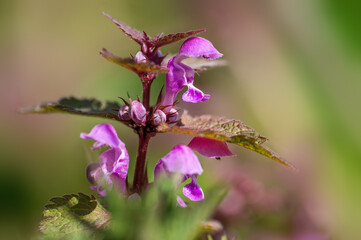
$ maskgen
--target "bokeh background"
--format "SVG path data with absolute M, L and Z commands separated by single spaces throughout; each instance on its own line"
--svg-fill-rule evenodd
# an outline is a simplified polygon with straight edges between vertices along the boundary
M 360 1 L 235 0 L 131 1 L 91 1 L 1 0 L 0 5 L 0 191 L 0 239 L 36 239 L 38 223 L 44 206 L 51 197 L 77 192 L 92 193 L 85 177 L 85 167 L 94 157 L 88 149 L 90 143 L 79 138 L 79 132 L 88 132 L 92 126 L 105 120 L 67 115 L 21 115 L 16 110 L 46 101 L 56 100 L 63 96 L 96 97 L 103 100 L 115 100 L 120 96 L 125 97 L 128 91 L 133 98 L 141 92 L 141 86 L 136 75 L 109 62 L 98 55 L 99 50 L 104 47 L 120 56 L 134 55 L 138 50 L 138 45 L 130 40 L 107 19 L 102 15 L 102 11 L 152 36 L 160 32 L 170 33 L 204 28 L 208 30 L 202 36 L 211 40 L 227 61 L 229 66 L 212 69 L 196 77 L 196 85 L 213 97 L 209 101 L 195 105 L 183 103 L 179 106 L 189 109 L 191 114 L 196 115 L 209 113 L 239 119 L 270 139 L 267 144 L 297 166 L 297 173 L 252 152 L 232 146 L 237 156 L 219 161 L 200 158 L 206 171 L 199 179 L 204 187 L 221 182 L 232 189 L 215 216 L 223 221 L 231 232 L 254 239 L 360 239 L 361 189 L 361 127 L 361 93 L 361 36 Z M 150 174 L 156 161 L 167 153 L 175 143 L 188 143 L 189 138 L 172 135 L 162 135 L 152 141 L 149 153 Z M 125 143 L 134 162 L 138 140 L 129 129 L 119 124 L 117 133 Z M 155 96 L 164 82 L 164 76 L 158 76 L 153 88 Z M 176 53 L 181 43 L 161 49 L 163 53 Z

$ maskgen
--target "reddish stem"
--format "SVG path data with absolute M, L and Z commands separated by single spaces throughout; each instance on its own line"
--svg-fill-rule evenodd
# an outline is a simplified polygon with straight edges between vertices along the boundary
M 136 161 L 135 171 L 133 183 L 133 191 L 140 193 L 143 190 L 145 186 L 143 185 L 147 183 L 146 174 L 146 156 L 148 145 L 150 139 L 150 135 L 145 132 L 145 133 L 141 132 L 140 134 L 139 132 L 139 140 L 138 153 Z
M 150 105 L 150 92 L 152 81 L 152 79 L 148 80 L 143 82 L 143 104 L 144 106 L 147 110 L 148 112 Z

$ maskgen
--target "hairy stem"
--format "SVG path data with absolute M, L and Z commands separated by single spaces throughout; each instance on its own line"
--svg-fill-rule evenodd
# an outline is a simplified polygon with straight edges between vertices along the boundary
M 143 82 L 143 103 L 144 107 L 148 110 L 147 111 L 149 110 L 150 102 L 150 93 L 151 85 L 152 81 L 145 81 L 147 82 Z
M 138 131 L 139 141 L 138 152 L 135 169 L 133 184 L 133 191 L 140 193 L 144 189 L 148 182 L 146 170 L 146 155 L 149 141 L 152 135 L 151 133 L 147 131 L 147 125 L 150 118 L 147 116 L 147 121 L 145 125 L 141 127 Z M 151 85 L 156 75 L 144 75 L 140 74 L 139 76 L 143 84 L 143 104 L 147 111 L 148 115 L 150 111 L 150 95 Z
M 141 132 L 140 134 L 139 132 L 139 140 L 138 153 L 136 161 L 135 171 L 133 183 L 133 191 L 140 193 L 143 190 L 145 186 L 143 185 L 147 183 L 147 179 L 145 179 L 147 176 L 145 170 L 146 172 L 146 156 L 148 145 L 150 139 L 150 135 L 145 132 L 145 133 Z

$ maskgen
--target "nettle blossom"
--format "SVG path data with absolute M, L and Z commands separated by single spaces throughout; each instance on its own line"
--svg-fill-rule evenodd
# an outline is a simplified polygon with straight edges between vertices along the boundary
M 92 163 L 87 166 L 87 177 L 90 182 L 96 186 L 90 187 L 94 190 L 97 190 L 100 195 L 105 196 L 106 193 L 103 187 L 105 184 L 112 188 L 113 184 L 117 189 L 126 194 L 127 190 L 126 181 L 129 163 L 129 156 L 124 143 L 119 139 L 113 126 L 109 124 L 98 124 L 88 133 L 81 133 L 80 137 L 84 139 L 91 139 L 95 140 L 92 150 L 107 146 L 111 148 L 105 151 L 98 157 L 100 163 Z
M 166 76 L 166 84 L 165 93 L 161 103 L 161 105 L 166 106 L 173 106 L 175 98 L 178 92 L 182 90 L 186 85 L 189 89 L 184 93 L 182 97 L 183 101 L 188 102 L 194 103 L 206 101 L 210 98 L 210 94 L 204 94 L 201 90 L 197 88 L 193 85 L 194 79 L 195 70 L 182 62 L 184 59 L 192 57 L 200 57 L 211 60 L 223 56 L 214 47 L 211 42 L 203 38 L 199 37 L 193 37 L 186 40 L 182 45 L 177 55 L 170 59 L 167 66 L 169 70 Z
M 230 156 L 234 156 L 235 154 L 230 151 L 226 143 L 226 142 L 221 141 L 209 138 L 201 137 L 194 137 L 188 145 L 190 148 L 196 151 L 202 155 L 211 158 L 216 158 L 218 159 L 222 157 Z
M 197 181 L 197 176 L 202 174 L 203 170 L 201 165 L 197 157 L 193 152 L 191 148 L 185 145 L 175 145 L 172 149 L 167 155 L 160 159 L 155 168 L 154 173 L 155 179 L 157 179 L 161 173 L 168 175 L 173 173 L 177 173 L 181 175 L 181 182 L 183 182 L 190 178 L 191 178 L 191 182 L 183 187 L 183 194 L 189 199 L 193 201 L 200 201 L 204 199 L 204 195 L 203 191 L 199 185 Z M 182 207 L 186 207 L 185 202 L 177 195 L 178 204 Z

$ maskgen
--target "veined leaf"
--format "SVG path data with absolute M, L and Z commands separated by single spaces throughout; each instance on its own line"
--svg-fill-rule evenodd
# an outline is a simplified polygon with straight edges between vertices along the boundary
M 116 56 L 104 48 L 103 48 L 101 52 L 100 53 L 104 58 L 125 68 L 130 70 L 136 73 L 145 72 L 152 72 L 156 73 L 163 72 L 167 72 L 168 70 L 167 68 L 150 62 L 141 63 L 137 63 L 133 58 L 123 58 Z
M 144 34 L 135 29 L 134 29 L 122 22 L 116 20 L 109 15 L 103 12 L 103 15 L 107 17 L 109 19 L 116 25 L 117 25 L 120 30 L 121 30 L 128 36 L 135 41 L 141 45 L 144 41 Z
M 68 113 L 89 116 L 95 116 L 110 119 L 121 121 L 119 117 L 117 112 L 120 107 L 117 102 L 102 102 L 93 98 L 89 99 L 78 99 L 74 97 L 70 97 L 68 98 L 62 98 L 57 102 L 49 102 L 29 108 L 21 109 L 21 113 Z
M 157 36 L 152 39 L 149 38 L 145 32 L 141 32 L 137 30 L 132 28 L 126 24 L 122 22 L 116 20 L 109 15 L 103 12 L 103 15 L 107 17 L 109 19 L 121 30 L 128 36 L 139 44 L 141 45 L 144 43 L 153 47 L 158 48 L 165 45 L 187 38 L 193 35 L 196 35 L 207 30 L 203 30 L 205 29 L 178 33 L 173 34 L 169 34 L 165 36 L 161 37 L 162 33 L 158 34 Z
M 77 194 L 66 195 L 62 197 L 55 197 L 50 200 L 52 203 L 46 206 L 43 215 L 45 219 L 40 222 L 40 231 L 47 237 L 52 239 L 57 238 L 70 238 L 71 235 L 81 235 L 86 236 L 92 234 L 101 228 L 106 226 L 110 219 L 110 215 L 97 201 L 94 196 L 90 196 L 81 193 Z
M 180 33 L 170 34 L 167 35 L 162 37 L 156 36 L 151 42 L 152 45 L 157 48 L 165 45 L 170 44 L 175 42 L 189 37 L 193 35 L 196 35 L 202 32 L 207 31 L 203 29 L 202 30 L 198 30 Z
M 217 117 L 206 115 L 198 117 L 192 117 L 186 113 L 184 113 L 179 123 L 173 127 L 163 123 L 158 129 L 159 132 L 169 132 L 210 138 L 235 144 L 246 148 L 256 152 L 282 164 L 293 169 L 295 168 L 292 164 L 281 158 L 282 157 L 263 145 L 268 139 L 260 135 L 253 129 L 247 126 L 242 122 L 238 120 L 231 120 L 221 117 Z

